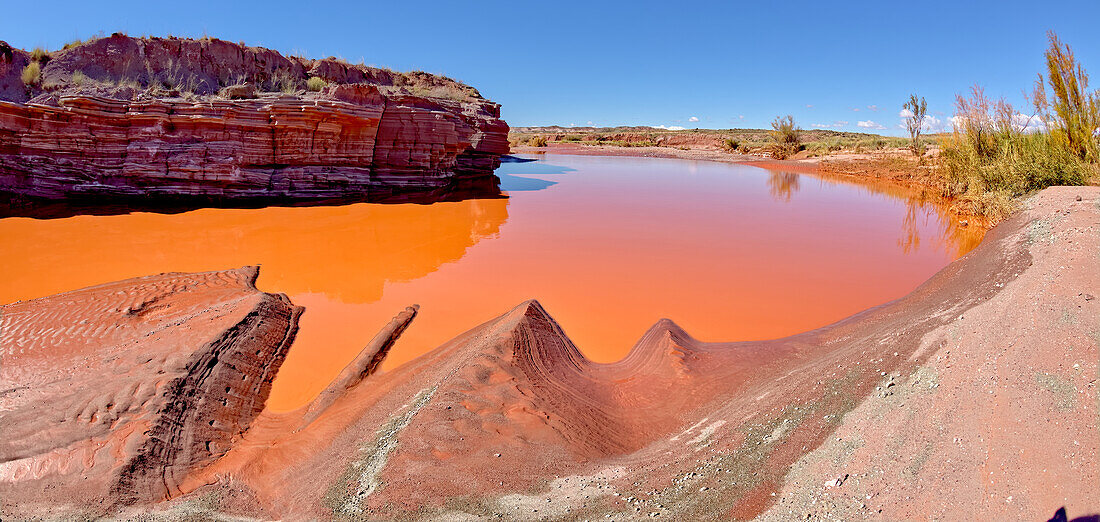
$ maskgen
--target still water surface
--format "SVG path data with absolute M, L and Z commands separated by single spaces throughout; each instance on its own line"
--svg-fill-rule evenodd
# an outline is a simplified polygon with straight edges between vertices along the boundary
M 260 290 L 287 293 L 295 304 L 306 306 L 298 336 L 273 387 L 269 408 L 291 410 L 309 401 L 350 361 L 383 324 L 406 305 L 420 303 L 420 313 L 398 342 L 382 369 L 405 362 L 532 297 L 539 299 L 588 358 L 604 363 L 620 359 L 656 319 L 669 317 L 702 341 L 772 339 L 821 326 L 903 295 L 981 241 L 981 230 L 961 227 L 909 190 L 724 164 L 657 159 L 544 155 L 532 163 L 505 163 L 498 172 L 508 199 L 479 199 L 431 204 L 355 204 L 346 206 L 248 209 L 204 209 L 172 215 L 147 213 L 40 220 L 25 218 L 0 219 L 0 235 L 8 247 L 0 259 L 0 302 L 12 302 L 121 279 L 169 271 L 208 271 L 261 263 Z

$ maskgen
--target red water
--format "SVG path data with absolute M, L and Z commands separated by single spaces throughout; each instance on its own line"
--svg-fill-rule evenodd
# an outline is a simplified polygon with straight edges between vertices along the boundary
M 206 209 L 172 215 L 141 213 L 46 220 L 11 218 L 0 220 L 0 235 L 10 247 L 0 259 L 0 303 L 32 298 L 104 282 L 167 271 L 205 271 L 261 263 L 260 289 L 285 293 L 306 309 L 297 338 L 274 384 L 268 407 L 282 411 L 300 406 L 318 393 L 391 317 L 408 304 L 421 304 L 420 314 L 398 342 L 382 369 L 405 362 L 530 298 L 538 298 L 588 358 L 608 363 L 624 356 L 640 335 L 660 317 L 671 318 L 699 339 L 728 341 L 775 338 L 818 327 L 903 295 L 980 241 L 981 230 L 960 228 L 904 188 L 849 183 L 724 164 L 668 160 L 547 155 L 537 163 L 506 164 L 498 171 L 511 198 L 422 205 L 359 204 L 337 207 L 241 209 Z

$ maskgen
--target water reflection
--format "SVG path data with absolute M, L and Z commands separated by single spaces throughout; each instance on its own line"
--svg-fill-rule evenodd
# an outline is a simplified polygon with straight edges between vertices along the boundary
M 779 171 L 769 171 L 768 186 L 772 197 L 778 201 L 789 202 L 793 193 L 797 193 L 800 187 L 799 182 L 799 174 Z
M 860 180 L 826 174 L 806 175 L 823 183 L 844 184 L 901 202 L 905 205 L 905 213 L 900 224 L 901 230 L 897 243 L 906 254 L 920 249 L 922 238 L 933 241 L 932 248 L 949 251 L 956 257 L 960 257 L 978 245 L 984 236 L 984 231 L 979 227 L 962 226 L 958 219 L 950 219 L 948 207 L 944 201 L 925 190 L 901 186 L 897 184 L 873 179 Z M 791 201 L 792 195 L 799 192 L 802 174 L 769 169 L 767 184 L 773 200 L 787 203 Z
M 394 313 L 411 303 L 421 304 L 421 311 L 382 366 L 385 370 L 419 355 L 530 298 L 539 298 L 588 358 L 603 362 L 619 360 L 650 325 L 661 317 L 672 318 L 702 340 L 747 340 L 777 337 L 815 328 L 905 294 L 981 239 L 938 213 L 936 205 L 893 185 L 860 184 L 733 165 L 653 159 L 550 155 L 538 162 L 505 164 L 500 170 L 508 199 L 471 199 L 433 204 L 361 204 L 298 208 L 204 209 L 176 214 L 142 213 L 50 219 L 0 218 L 0 234 L 6 246 L 0 257 L 0 302 L 32 298 L 104 282 L 166 271 L 205 271 L 261 263 L 260 289 L 285 293 L 305 309 L 297 339 L 273 386 L 270 408 L 289 409 L 305 403 L 324 387 Z
M 46 220 L 11 218 L 0 220 L 0 234 L 7 246 L 0 258 L 0 273 L 6 274 L 0 288 L 0 302 L 7 303 L 121 279 L 164 272 L 217 270 L 253 264 L 263 264 L 258 285 L 261 290 L 287 293 L 296 304 L 306 306 L 297 339 L 278 378 L 280 385 L 272 401 L 292 404 L 326 384 L 359 351 L 396 309 L 365 313 L 361 304 L 379 302 L 387 286 L 421 278 L 460 258 L 477 243 L 496 236 L 508 218 L 508 199 L 488 199 L 420 205 L 359 204 L 337 207 L 241 209 L 206 209 L 174 215 L 142 213 L 111 216 L 84 216 Z
M 207 208 L 230 209 L 258 209 L 276 206 L 290 207 L 341 206 L 357 203 L 373 203 L 396 204 L 407 203 L 428 204 L 476 199 L 495 199 L 505 197 L 500 186 L 500 180 L 494 175 L 472 178 L 456 178 L 445 186 L 429 190 L 408 191 L 380 188 L 370 193 L 351 197 L 303 200 L 287 202 L 284 198 L 277 199 L 261 198 L 229 199 L 200 196 L 174 196 L 92 197 L 59 201 L 31 198 L 16 194 L 0 193 L 0 218 L 17 217 L 29 217 L 39 219 L 54 219 L 85 215 L 115 215 L 142 212 L 166 214 L 178 214 Z
M 500 184 L 500 189 L 506 192 L 533 191 L 542 190 L 558 183 L 555 181 L 545 180 L 538 178 L 532 178 L 508 174 L 499 174 Z

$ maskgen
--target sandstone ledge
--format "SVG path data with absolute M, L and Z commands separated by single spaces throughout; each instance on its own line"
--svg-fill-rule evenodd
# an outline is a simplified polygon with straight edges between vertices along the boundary
M 44 68 L 42 85 L 26 87 L 32 98 L 12 84 L 30 59 L 28 53 L 16 49 L 0 54 L 0 194 L 8 199 L 101 201 L 120 198 L 160 197 L 181 199 L 282 201 L 350 198 L 372 201 L 403 193 L 448 190 L 468 179 L 491 177 L 502 154 L 508 153 L 507 125 L 500 117 L 499 106 L 455 81 L 425 74 L 422 86 L 403 87 L 397 84 L 412 81 L 393 73 L 326 60 L 306 61 L 285 58 L 271 51 L 218 41 L 138 39 L 117 35 L 56 53 Z M 303 81 L 307 77 L 330 81 L 317 93 L 283 86 L 293 92 L 246 93 L 243 98 L 218 93 L 219 84 L 244 79 L 246 87 Z M 170 74 L 190 79 L 190 92 L 164 88 Z M 146 68 L 122 64 L 137 61 L 125 52 L 141 57 Z M 76 72 L 88 78 L 76 82 Z M 442 88 L 448 96 L 433 95 Z

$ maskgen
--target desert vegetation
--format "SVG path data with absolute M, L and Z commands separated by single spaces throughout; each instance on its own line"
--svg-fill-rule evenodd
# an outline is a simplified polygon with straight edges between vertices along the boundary
M 914 154 L 919 158 L 923 157 L 924 149 L 920 141 L 920 137 L 927 113 L 927 102 L 923 97 L 919 97 L 915 94 L 911 94 L 909 99 L 903 106 L 903 114 L 905 114 L 906 127 L 910 135 L 910 147 Z
M 325 87 L 326 83 L 322 78 L 316 77 L 311 77 L 306 81 L 307 89 L 312 92 L 316 92 L 321 90 Z
M 701 129 L 671 130 L 648 127 L 624 127 L 602 128 L 556 127 L 516 127 L 510 131 L 510 140 L 513 145 L 525 145 L 532 136 L 542 136 L 550 143 L 573 144 L 591 146 L 646 147 L 679 148 L 718 150 L 733 154 L 770 156 L 774 142 L 768 129 Z M 891 147 L 904 145 L 905 139 L 881 136 L 872 134 L 819 129 L 800 130 L 801 150 L 800 157 L 822 156 L 827 151 L 879 150 Z
M 30 54 L 31 60 L 40 64 L 44 65 L 50 60 L 51 56 L 47 51 L 40 47 L 36 47 Z
M 30 86 L 37 85 L 41 80 L 41 67 L 38 61 L 31 61 L 23 70 L 21 76 L 22 81 L 25 85 Z
M 1097 132 L 1100 127 L 1100 92 L 1088 92 L 1088 76 L 1081 64 L 1077 62 L 1070 47 L 1062 43 L 1054 33 L 1050 33 L 1046 55 L 1047 75 L 1039 74 L 1031 97 L 1032 115 L 1025 116 L 1004 99 L 991 100 L 980 86 L 974 86 L 968 96 L 957 95 L 954 132 L 942 139 L 940 159 L 934 180 L 945 194 L 966 212 L 999 220 L 1013 209 L 1016 198 L 1051 185 L 1081 185 L 1095 180 L 1098 171 Z
M 1028 99 L 1030 107 L 1022 111 L 1004 99 L 991 99 L 980 86 L 974 86 L 967 95 L 957 95 L 951 132 L 929 135 L 925 133 L 929 105 L 923 97 L 912 93 L 901 107 L 908 138 L 818 129 L 801 130 L 790 115 L 775 118 L 770 129 L 695 129 L 673 130 L 647 127 L 585 128 L 540 127 L 512 129 L 511 142 L 521 146 L 537 135 L 549 143 L 572 143 L 595 146 L 646 146 L 768 156 L 779 159 L 800 159 L 833 156 L 817 163 L 823 172 L 883 178 L 924 187 L 946 198 L 956 213 L 972 215 L 991 225 L 1011 213 L 1020 198 L 1051 185 L 1080 185 L 1100 182 L 1100 91 L 1089 91 L 1089 76 L 1070 48 L 1050 32 L 1045 72 L 1040 74 Z
M 787 115 L 783 117 L 776 117 L 771 124 L 772 129 L 770 135 L 773 141 L 771 149 L 772 156 L 777 159 L 785 159 L 795 154 L 801 150 L 803 146 L 801 140 L 801 130 L 796 125 L 792 115 Z

